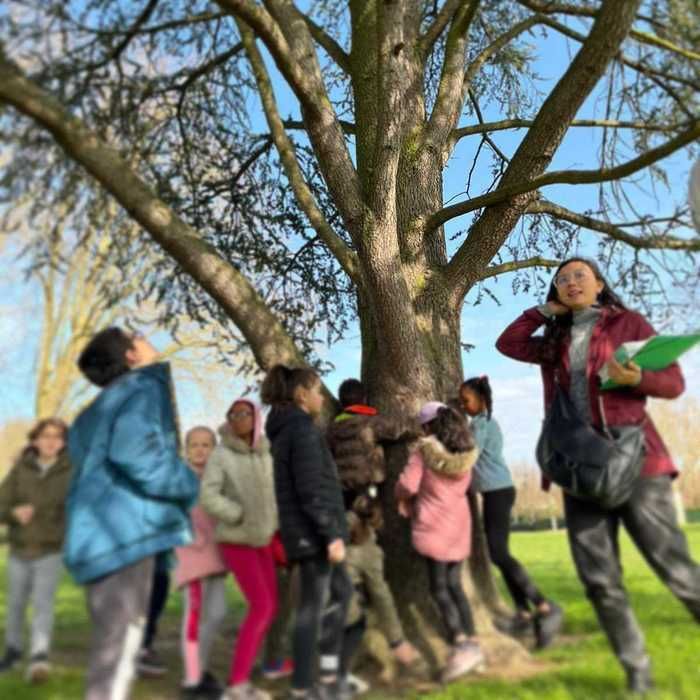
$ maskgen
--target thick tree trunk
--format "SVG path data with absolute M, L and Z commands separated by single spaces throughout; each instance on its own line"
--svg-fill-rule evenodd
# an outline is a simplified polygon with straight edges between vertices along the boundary
M 401 338 L 393 338 L 373 323 L 371 301 L 365 299 L 360 307 L 363 336 L 363 358 L 362 377 L 368 387 L 371 400 L 384 412 L 390 414 L 415 413 L 422 402 L 433 399 L 445 400 L 456 395 L 462 376 L 459 336 L 458 313 L 444 304 L 444 299 L 433 297 L 431 305 L 422 297 L 420 311 L 414 311 L 415 331 L 420 339 L 419 346 L 406 345 Z M 380 490 L 385 519 L 385 527 L 380 539 L 385 552 L 387 577 L 394 594 L 407 636 L 420 648 L 434 673 L 444 665 L 446 652 L 445 634 L 430 595 L 425 562 L 411 547 L 409 523 L 398 515 L 393 494 L 395 483 L 406 461 L 409 445 L 401 444 L 387 449 L 388 478 Z M 476 498 L 470 495 L 473 520 L 475 524 L 472 554 L 464 573 L 464 584 L 474 611 L 478 634 L 483 641 L 489 665 L 501 667 L 511 663 L 521 663 L 527 659 L 527 653 L 521 645 L 497 632 L 492 626 L 492 617 L 497 612 L 504 613 L 507 609 L 496 588 L 489 561 Z M 403 354 L 412 354 L 412 363 L 421 363 L 423 381 L 418 384 L 412 376 L 401 376 L 397 371 L 396 358 Z M 425 377 L 432 377 L 432 386 L 426 386 Z

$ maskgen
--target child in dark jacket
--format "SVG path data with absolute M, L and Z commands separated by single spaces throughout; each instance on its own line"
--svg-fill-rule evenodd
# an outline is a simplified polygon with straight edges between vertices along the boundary
M 324 402 L 319 376 L 311 369 L 277 365 L 267 375 L 261 391 L 263 402 L 272 406 L 266 425 L 274 463 L 275 490 L 282 541 L 290 563 L 299 569 L 301 595 L 297 611 L 293 639 L 294 668 L 291 693 L 293 698 L 346 698 L 346 690 L 338 680 L 344 626 L 352 585 L 343 564 L 348 536 L 340 484 L 335 464 L 323 434 L 314 423 L 314 418 L 320 415 Z M 319 629 L 323 605 L 329 595 L 328 604 L 335 608 L 336 615 L 323 615 L 323 645 L 319 646 Z M 320 650 L 320 683 L 314 687 L 314 652 Z
M 419 419 L 428 435 L 419 441 L 397 483 L 395 489 L 400 515 L 411 518 L 412 543 L 417 552 L 423 556 L 427 563 L 431 592 L 439 610 L 453 649 L 442 677 L 444 682 L 448 682 L 480 666 L 484 661 L 476 635 L 471 609 L 461 584 L 461 574 L 464 561 L 469 556 L 471 547 L 471 516 L 466 495 L 471 479 L 471 469 L 479 456 L 465 419 L 452 409 L 439 402 L 428 402 L 421 410 Z
M 371 484 L 379 484 L 386 479 L 386 468 L 384 450 L 384 444 L 418 437 L 420 430 L 414 420 L 402 421 L 380 415 L 377 410 L 367 404 L 367 393 L 363 384 L 357 379 L 347 379 L 339 386 L 339 400 L 343 410 L 329 427 L 327 433 L 328 442 L 337 465 L 339 475 L 344 491 L 352 495 L 357 491 L 361 491 Z M 346 500 L 346 507 L 352 505 Z
M 10 670 L 21 660 L 26 608 L 30 598 L 33 610 L 31 633 L 30 662 L 27 671 L 28 681 L 37 682 L 45 680 L 51 670 L 48 662 L 53 626 L 55 593 L 61 574 L 61 552 L 65 530 L 64 504 L 71 473 L 71 466 L 66 453 L 67 425 L 57 417 L 40 420 L 29 434 L 29 444 L 0 486 L 0 521 L 7 524 L 10 549 L 7 566 L 8 590 L 5 655 L 0 662 L 0 672 Z

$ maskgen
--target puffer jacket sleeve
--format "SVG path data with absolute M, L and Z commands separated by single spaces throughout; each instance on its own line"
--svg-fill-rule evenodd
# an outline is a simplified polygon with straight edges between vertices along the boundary
M 202 479 L 200 493 L 200 502 L 203 509 L 218 520 L 229 525 L 235 525 L 243 521 L 244 513 L 242 505 L 232 497 L 232 489 L 230 485 L 225 496 L 223 492 L 225 477 L 227 457 L 224 448 L 218 447 L 214 451 L 208 461 Z
M 631 389 L 634 393 L 656 398 L 675 399 L 683 393 L 685 386 L 684 379 L 679 365 L 675 363 L 665 369 L 656 371 L 643 370 L 641 383 Z M 656 335 L 656 331 L 650 323 L 640 314 L 634 313 L 633 317 L 636 330 L 636 337 L 632 340 L 644 340 Z
M 400 500 L 413 498 L 419 491 L 425 469 L 423 459 L 419 450 L 415 450 L 410 455 L 408 461 L 401 474 L 395 486 L 395 497 Z
M 321 433 L 313 424 L 309 417 L 298 420 L 295 425 L 291 426 L 291 446 L 290 454 L 295 488 L 302 510 L 313 522 L 320 536 L 328 543 L 342 537 L 343 533 L 340 528 L 337 515 L 337 505 L 329 491 L 322 469 L 327 457 L 322 443 L 323 437 Z M 337 490 L 341 488 L 338 481 Z
M 153 383 L 145 386 L 131 395 L 122 406 L 116 418 L 110 440 L 108 454 L 110 462 L 123 477 L 133 484 L 136 489 L 146 496 L 182 503 L 188 509 L 196 500 L 199 486 L 197 477 L 178 455 L 175 442 L 167 440 L 163 427 L 157 420 L 152 407 L 158 405 L 159 397 L 157 384 Z
M 543 341 L 542 337 L 533 337 L 534 333 L 545 323 L 546 319 L 536 306 L 525 312 L 508 326 L 496 341 L 496 348 L 503 354 L 513 359 L 534 364 L 541 364 L 541 349 Z

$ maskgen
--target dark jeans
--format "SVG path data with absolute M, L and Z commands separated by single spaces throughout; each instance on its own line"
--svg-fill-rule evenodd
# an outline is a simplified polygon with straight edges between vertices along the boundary
M 525 569 L 512 555 L 509 550 L 509 542 L 511 514 L 517 492 L 513 486 L 483 493 L 483 518 L 490 558 L 494 565 L 500 570 L 507 587 L 518 611 L 528 611 L 531 602 L 536 606 L 545 601 L 544 597 L 533 583 Z
M 431 593 L 439 609 L 444 624 L 448 631 L 450 643 L 454 643 L 457 637 L 462 634 L 473 636 L 475 631 L 471 609 L 463 588 L 461 580 L 462 562 L 441 562 L 426 557 L 428 568 L 429 584 Z
M 335 675 L 339 673 L 347 611 L 353 589 L 352 582 L 343 564 L 330 565 L 324 552 L 317 557 L 297 561 L 300 578 L 300 599 L 293 634 L 293 646 L 294 668 L 291 685 L 295 689 L 309 689 L 314 683 L 315 650 L 320 650 L 320 675 Z
M 690 611 L 696 620 L 700 623 L 700 568 L 691 558 L 685 536 L 677 524 L 669 476 L 641 478 L 629 502 L 609 512 L 593 504 L 565 495 L 565 510 L 570 546 L 579 577 L 595 609 L 600 623 L 625 671 L 645 670 L 649 665 L 644 639 L 631 607 L 623 584 L 617 537 L 620 523 L 624 526 L 635 545 L 658 576 Z
M 167 556 L 168 553 L 157 555 L 154 571 L 147 619 L 142 646 L 145 649 L 150 649 L 156 637 L 158 622 L 164 610 L 169 592 L 170 576 L 168 568 L 158 561 L 158 557 Z

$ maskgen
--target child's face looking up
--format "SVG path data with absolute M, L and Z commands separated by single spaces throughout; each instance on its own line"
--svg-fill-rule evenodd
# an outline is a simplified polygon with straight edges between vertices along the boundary
M 202 430 L 198 430 L 191 433 L 188 438 L 186 448 L 186 454 L 187 460 L 191 467 L 197 472 L 202 472 L 215 446 L 214 438 L 208 431 Z
M 482 412 L 484 407 L 483 401 L 479 395 L 474 390 L 464 386 L 460 391 L 460 398 L 464 409 L 469 416 L 475 416 Z

